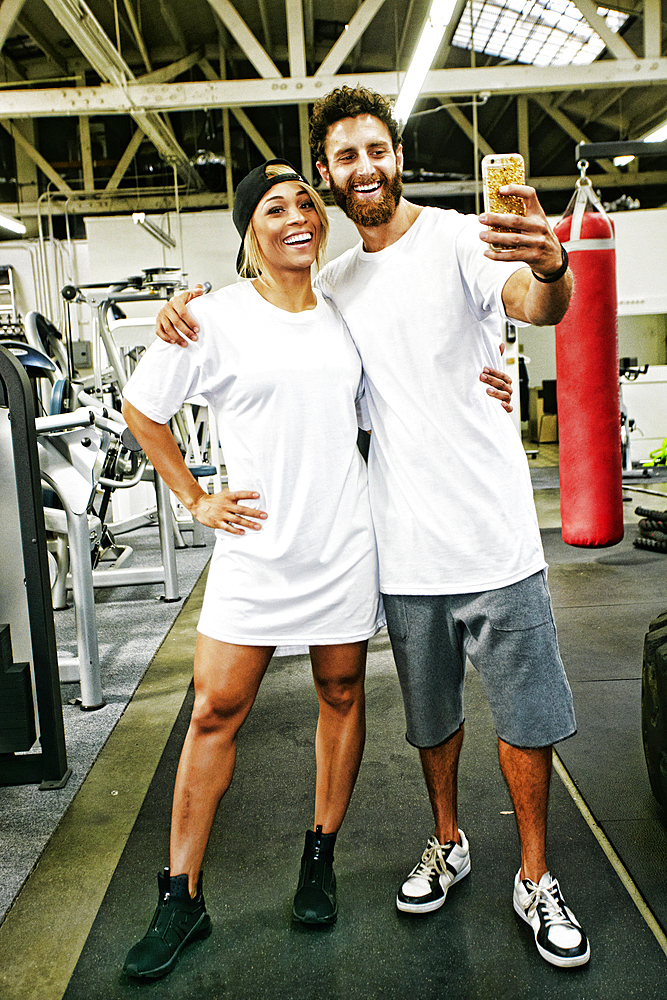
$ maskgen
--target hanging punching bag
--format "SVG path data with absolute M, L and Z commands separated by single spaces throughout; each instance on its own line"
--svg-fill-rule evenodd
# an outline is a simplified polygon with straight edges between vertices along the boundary
M 582 177 L 563 217 L 553 229 L 567 250 L 574 279 L 574 289 L 568 312 L 556 328 L 557 398 L 559 438 L 559 463 L 562 535 L 567 544 L 585 547 L 602 547 L 617 544 L 623 537 L 622 469 L 617 326 L 617 304 L 614 229 L 581 165 Z

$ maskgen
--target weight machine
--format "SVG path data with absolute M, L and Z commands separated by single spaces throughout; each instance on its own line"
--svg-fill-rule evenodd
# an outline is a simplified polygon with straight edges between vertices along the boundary
M 0 480 L 0 499 L 3 515 L 0 521 L 0 536 L 4 553 L 11 552 L 11 558 L 5 559 L 0 583 L 0 785 L 36 783 L 44 790 L 64 787 L 71 773 L 67 763 L 45 532 L 42 504 L 42 488 L 37 446 L 32 390 L 23 365 L 8 351 L 0 345 L 0 463 L 3 471 Z

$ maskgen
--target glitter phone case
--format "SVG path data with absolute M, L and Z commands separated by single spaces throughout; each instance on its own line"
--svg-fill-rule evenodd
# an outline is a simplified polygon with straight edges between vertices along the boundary
M 482 160 L 482 175 L 485 212 L 520 215 L 525 216 L 525 204 L 522 198 L 514 196 L 503 196 L 498 193 L 499 188 L 508 184 L 525 184 L 525 169 L 523 157 L 519 154 L 492 154 L 484 156 Z M 487 227 L 496 232 L 509 232 L 512 230 L 502 227 Z

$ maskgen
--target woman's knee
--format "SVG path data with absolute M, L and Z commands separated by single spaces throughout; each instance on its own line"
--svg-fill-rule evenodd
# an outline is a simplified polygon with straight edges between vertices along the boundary
M 202 734 L 230 730 L 237 731 L 245 719 L 252 704 L 252 699 L 245 692 L 221 691 L 196 692 L 191 719 L 191 725 Z
M 329 707 L 337 711 L 345 713 L 354 707 L 364 704 L 364 677 L 355 676 L 351 677 L 340 677 L 315 680 L 319 699 Z

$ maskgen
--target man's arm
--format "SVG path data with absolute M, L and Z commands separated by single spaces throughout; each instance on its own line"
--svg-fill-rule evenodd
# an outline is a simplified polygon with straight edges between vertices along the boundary
M 485 213 L 480 216 L 480 222 L 485 226 L 504 226 L 512 231 L 499 233 L 484 229 L 479 238 L 488 244 L 483 254 L 493 260 L 523 261 L 530 269 L 522 268 L 512 274 L 503 287 L 502 298 L 508 317 L 537 326 L 558 324 L 566 313 L 572 292 L 572 275 L 569 268 L 555 281 L 547 280 L 558 273 L 564 259 L 561 245 L 550 226 L 534 189 L 524 185 L 508 185 L 500 189 L 501 194 L 520 196 L 526 204 L 526 216 Z M 540 276 L 548 281 L 539 281 Z
M 188 340 L 196 341 L 199 328 L 196 322 L 186 307 L 187 303 L 205 293 L 203 285 L 199 284 L 192 289 L 174 295 L 167 303 L 160 308 L 156 318 L 156 335 L 165 342 L 177 344 L 182 347 L 186 347 Z

